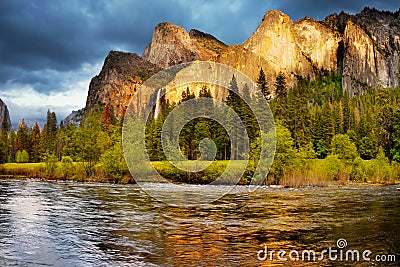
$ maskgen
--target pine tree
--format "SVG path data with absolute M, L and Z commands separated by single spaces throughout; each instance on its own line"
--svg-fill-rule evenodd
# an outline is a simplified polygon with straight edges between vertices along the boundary
M 271 98 L 270 97 L 270 91 L 267 85 L 266 77 L 264 72 L 262 68 L 260 68 L 259 77 L 258 75 L 257 84 L 258 86 L 261 91 L 262 95 L 267 99 Z
M 276 90 L 276 97 L 280 99 L 283 99 L 287 97 L 288 92 L 287 88 L 286 77 L 284 73 L 283 72 L 279 72 L 278 77 L 277 75 L 275 84 Z
M 335 134 L 343 134 L 343 130 L 341 120 L 340 112 L 340 107 L 337 102 L 333 105 L 333 107 L 332 114 L 335 132 Z
M 15 155 L 17 150 L 16 149 L 16 134 L 14 128 L 12 127 L 10 131 L 10 135 L 9 140 L 10 140 L 9 145 L 9 161 L 11 162 L 15 162 Z
M 6 163 L 8 159 L 7 147 L 5 143 L 4 144 L 4 140 L 0 139 L 0 164 Z
M 335 134 L 335 130 L 333 118 L 332 113 L 331 103 L 325 102 L 322 107 L 322 127 L 324 130 L 324 140 L 325 144 L 330 144 L 332 139 Z
M 46 126 L 47 124 L 46 134 L 45 139 L 46 137 L 46 151 L 51 154 L 55 154 L 56 153 L 57 141 L 57 121 L 55 113 L 48 110 L 47 113 L 47 119 Z
M 39 147 L 40 147 L 39 153 L 42 157 L 40 158 L 43 159 L 43 156 L 48 152 L 47 149 L 47 125 L 46 122 L 43 126 L 42 130 L 40 134 L 40 143 Z
M 204 99 L 199 102 L 199 107 L 197 111 L 197 113 L 201 115 L 201 116 L 210 115 L 210 113 L 212 110 L 209 106 L 205 104 Z M 212 99 L 211 91 L 204 85 L 201 89 L 199 93 L 199 98 L 207 98 Z
M 32 146 L 31 157 L 30 157 L 32 162 L 38 162 L 41 160 L 40 141 L 40 128 L 36 120 L 34 123 L 33 129 L 32 127 L 31 140 Z
M 239 108 L 237 104 L 238 104 L 239 100 L 239 91 L 236 78 L 233 74 L 231 81 L 230 82 L 230 83 L 228 95 L 226 98 L 226 104 L 232 108 L 236 111 L 237 108 Z
M 194 150 L 195 150 L 193 142 L 194 138 L 194 130 L 196 122 L 195 120 L 192 120 L 185 124 L 185 125 L 180 132 L 179 137 L 179 144 L 182 149 L 182 153 L 190 160 L 194 159 Z M 190 92 L 189 86 L 185 89 L 187 90 L 182 92 L 182 98 L 180 103 L 183 103 L 192 99 L 195 99 L 195 94 Z M 195 112 L 189 104 L 186 109 L 186 113 L 180 115 L 177 119 L 186 121 L 189 115 Z M 155 131 L 161 132 L 161 125 L 155 124 Z M 158 137 L 158 135 L 155 136 Z
M 228 95 L 225 101 L 227 105 L 233 109 L 238 115 L 240 114 L 241 106 L 241 99 L 239 95 L 239 91 L 236 78 L 233 74 L 231 81 L 230 82 L 230 83 Z M 243 133 L 239 133 L 237 127 L 234 125 L 237 125 L 234 118 L 232 117 L 228 117 L 227 120 L 227 126 L 229 130 L 232 134 L 233 136 L 233 140 L 231 140 L 232 144 L 233 151 L 230 152 L 232 156 L 231 160 L 234 160 L 239 159 L 240 144 L 239 139 L 238 141 L 239 136 L 243 136 Z
M 392 149 L 391 147 L 390 152 L 391 158 L 395 161 L 400 162 L 400 108 L 397 107 L 395 111 L 393 113 L 393 117 L 391 125 L 391 131 Z
M 288 103 L 287 98 L 288 92 L 286 83 L 286 79 L 285 75 L 281 72 L 279 72 L 278 77 L 277 75 L 275 84 L 276 90 L 276 99 L 273 104 L 273 108 L 274 114 L 276 119 L 281 120 L 284 125 L 287 126 L 288 119 L 289 115 L 288 108 Z
M 1 145 L 1 155 L 2 159 L 0 159 L 0 163 L 3 163 L 7 161 L 9 156 L 9 149 L 8 130 L 9 126 L 7 120 L 4 115 L 1 127 L 1 135 L 0 139 Z
M 1 127 L 1 133 L 3 138 L 7 137 L 8 139 L 8 129 L 9 127 L 8 122 L 6 118 L 3 118 L 3 119 Z
M 29 130 L 27 125 L 24 119 L 22 119 L 22 120 L 18 127 L 17 133 L 16 146 L 16 150 L 22 151 L 25 150 L 29 153 L 31 150 L 30 143 Z
M 343 132 L 346 133 L 350 129 L 351 113 L 350 115 L 349 99 L 348 94 L 346 91 L 343 96 Z

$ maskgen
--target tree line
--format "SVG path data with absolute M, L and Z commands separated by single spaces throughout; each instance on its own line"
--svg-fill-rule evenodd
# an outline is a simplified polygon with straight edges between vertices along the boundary
M 216 121 L 202 117 L 190 120 L 179 133 L 179 144 L 182 154 L 190 160 L 202 159 L 212 160 L 211 155 L 201 155 L 201 140 L 208 138 L 214 141 L 216 147 L 215 160 L 235 160 L 248 159 L 256 163 L 260 153 L 260 141 L 264 134 L 258 125 L 253 112 L 246 103 L 257 102 L 264 98 L 269 102 L 275 121 L 278 139 L 276 155 L 270 175 L 277 183 L 292 159 L 324 159 L 333 155 L 342 160 L 347 160 L 353 163 L 361 160 L 384 159 L 390 162 L 400 162 L 400 109 L 398 105 L 400 97 L 400 88 L 388 88 L 368 89 L 367 93 L 349 98 L 348 94 L 342 90 L 341 77 L 334 74 L 322 74 L 313 80 L 307 77 L 297 77 L 296 85 L 289 88 L 285 74 L 280 72 L 271 88 L 262 69 L 257 80 L 258 90 L 251 94 L 247 84 L 240 89 L 234 75 L 231 79 L 229 91 L 224 101 L 226 105 L 233 109 L 243 122 L 249 141 L 249 148 L 243 139 L 230 140 L 228 132 L 233 132 L 238 137 L 246 135 L 234 125 L 233 117 L 227 115 L 225 127 Z M 102 165 L 101 172 L 110 177 L 121 177 L 127 170 L 122 151 L 121 133 L 122 123 L 114 116 L 112 106 L 99 104 L 94 110 L 84 112 L 78 116 L 79 120 L 58 124 L 56 114 L 48 109 L 46 122 L 41 129 L 37 122 L 30 128 L 23 119 L 15 132 L 13 128 L 9 131 L 6 119 L 1 124 L 0 155 L 0 163 L 11 162 L 80 162 L 85 176 L 91 176 L 99 173 L 98 164 Z M 202 97 L 211 98 L 213 93 L 204 85 L 197 96 L 187 88 L 182 94 L 180 102 L 175 104 L 163 99 L 159 115 L 156 119 L 150 117 L 146 126 L 146 145 L 150 159 L 154 161 L 162 161 L 166 159 L 161 144 L 161 134 L 163 123 L 170 112 L 177 106 L 188 100 L 196 101 Z M 189 111 L 200 114 L 209 115 L 210 110 L 206 107 L 196 106 L 199 110 Z M 247 149 L 251 152 L 249 158 L 239 152 Z M 174 118 L 177 123 L 185 119 L 185 114 Z M 247 175 L 251 177 L 251 169 Z

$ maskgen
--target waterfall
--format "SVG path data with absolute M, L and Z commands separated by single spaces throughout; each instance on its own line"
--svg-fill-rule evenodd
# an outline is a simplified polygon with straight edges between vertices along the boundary
M 161 95 L 161 90 L 163 89 L 159 88 L 157 93 L 156 104 L 154 113 L 154 117 L 155 121 L 157 119 L 160 112 L 161 106 L 161 101 L 160 99 Z

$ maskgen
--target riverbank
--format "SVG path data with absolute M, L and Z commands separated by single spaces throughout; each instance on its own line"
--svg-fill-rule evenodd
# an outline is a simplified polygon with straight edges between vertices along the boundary
M 379 185 L 400 184 L 400 164 L 396 163 L 383 162 L 376 160 L 356 160 L 351 162 L 332 157 L 321 159 L 298 160 L 292 162 L 281 169 L 281 174 L 278 178 L 274 173 L 278 173 L 274 165 L 264 185 L 277 185 L 294 188 L 312 186 L 321 186 L 356 184 Z M 43 162 L 41 163 L 7 163 L 0 166 L 0 177 L 37 178 L 47 180 L 69 180 L 83 182 L 116 183 L 125 184 L 136 183 L 126 168 L 115 174 L 108 174 L 100 164 L 95 165 L 88 175 L 86 164 L 81 162 L 71 162 L 67 164 L 60 162 L 55 163 L 51 166 Z M 174 167 L 171 163 L 162 161 L 151 162 L 154 167 L 163 177 L 172 182 L 194 184 L 208 184 L 217 179 L 227 168 L 229 161 L 199 162 L 184 162 L 180 167 L 191 170 L 191 172 L 186 172 Z M 228 177 L 233 177 L 243 170 L 244 161 L 233 161 L 228 170 Z M 250 165 L 239 180 L 238 184 L 248 184 L 252 176 L 252 171 Z M 229 180 L 220 181 L 227 184 L 237 182 Z

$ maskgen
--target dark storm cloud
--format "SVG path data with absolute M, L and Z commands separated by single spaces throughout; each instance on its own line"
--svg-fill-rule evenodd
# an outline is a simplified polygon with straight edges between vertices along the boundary
M 179 13 L 185 14 L 175 7 L 173 11 L 161 1 L 153 1 L 153 9 L 144 1 L 52 1 L 0 1 L 0 56 L 2 65 L 25 70 L 38 70 L 46 68 L 58 70 L 67 70 L 79 68 L 82 62 L 94 62 L 105 56 L 109 49 L 127 49 L 134 51 L 141 52 L 145 45 L 150 39 L 154 22 L 162 12 L 179 17 Z M 8 80 L 7 73 L 1 73 L 0 81 Z
M 295 19 L 309 15 L 318 19 L 322 19 L 328 14 L 342 10 L 353 12 L 357 12 L 367 5 L 383 9 L 394 10 L 399 7 L 396 1 L 318 1 L 223 1 L 165 1 L 161 0 L 145 1 L 112 1 L 104 0 L 80 1 L 76 0 L 68 1 L 55 1 L 49 0 L 33 1 L 14 0 L 14 1 L 0 1 L 0 53 L 1 63 L 0 83 L 11 79 L 30 84 L 35 77 L 40 84 L 40 77 L 28 74 L 17 76 L 15 72 L 49 69 L 64 71 L 79 68 L 83 62 L 95 63 L 102 60 L 108 51 L 112 49 L 119 49 L 141 53 L 150 40 L 154 25 L 162 21 L 170 21 L 188 29 L 197 28 L 215 35 L 228 44 L 242 42 L 254 31 L 266 10 L 271 9 L 281 9 Z

